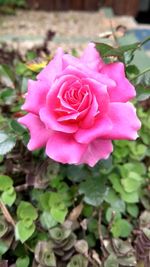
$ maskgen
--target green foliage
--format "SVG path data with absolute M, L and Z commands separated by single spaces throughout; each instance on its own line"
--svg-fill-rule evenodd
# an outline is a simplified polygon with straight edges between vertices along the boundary
M 33 206 L 33 205 L 27 202 L 23 201 L 21 201 L 17 209 L 17 215 L 19 219 L 28 220 L 28 219 L 32 221 L 36 220 L 38 216 L 36 209 Z
M 13 184 L 13 180 L 8 176 L 4 175 L 0 175 L 0 191 L 4 191 L 10 189 L 11 188 Z
M 109 256 L 105 262 L 104 267 L 119 267 L 119 265 L 116 255 L 111 254 L 110 256 L 109 254 Z
M 16 193 L 13 186 L 13 180 L 8 176 L 4 175 L 0 175 L 0 191 L 2 191 L 1 196 L 0 194 L 0 199 L 2 200 L 5 205 L 12 206 L 13 202 L 14 203 L 16 199 Z
M 113 223 L 111 230 L 112 233 L 114 237 L 121 237 L 126 238 L 130 235 L 132 230 L 132 226 L 127 220 L 123 219 L 116 219 Z
M 105 184 L 106 180 L 105 177 L 100 177 L 100 175 L 98 176 L 89 178 L 89 179 L 84 182 L 81 183 L 79 187 L 79 192 L 80 194 L 84 194 L 84 201 L 88 204 L 92 205 L 93 206 L 101 206 L 99 205 L 103 202 L 105 195 L 106 197 L 107 192 L 107 188 Z
M 45 211 L 41 214 L 40 219 L 40 221 L 42 226 L 44 229 L 48 229 L 52 228 L 57 225 L 57 221 L 53 218 L 51 213 L 46 211 Z
M 140 249 L 141 241 L 145 252 L 149 250 L 150 204 L 149 183 L 150 179 L 149 156 L 150 131 L 149 90 L 150 83 L 149 69 L 145 68 L 143 73 L 134 62 L 134 54 L 143 44 L 136 43 L 115 48 L 106 44 L 97 44 L 97 48 L 103 58 L 109 62 L 120 60 L 125 63 L 127 77 L 136 86 L 137 94 L 136 106 L 138 115 L 142 122 L 142 127 L 139 133 L 139 138 L 135 141 L 113 141 L 114 151 L 109 159 L 101 161 L 93 168 L 82 165 L 78 166 L 70 165 L 62 165 L 46 158 L 42 148 L 32 153 L 26 150 L 26 146 L 29 137 L 25 128 L 18 124 L 17 118 L 25 114 L 20 110 L 26 90 L 28 78 L 35 78 L 36 73 L 28 68 L 26 64 L 16 59 L 12 65 L 8 66 L 4 64 L 0 65 L 0 79 L 2 86 L 0 93 L 0 206 L 0 259 L 11 258 L 16 267 L 41 266 L 57 266 L 61 263 L 68 267 L 87 267 L 89 263 L 99 267 L 136 266 L 135 250 Z M 35 53 L 29 52 L 26 60 L 34 58 Z
M 14 137 L 7 134 L 8 133 L 0 132 L 0 155 L 4 155 L 11 151 L 14 147 L 16 142 L 15 138 Z
M 27 202 L 23 201 L 21 201 L 17 209 L 17 216 L 19 220 L 16 225 L 15 230 L 16 239 L 18 240 L 18 239 L 23 243 L 34 233 L 35 229 L 34 219 L 35 220 L 36 220 L 38 216 L 36 209 L 33 206 L 33 205 Z
M 80 255 L 77 255 L 73 256 L 71 260 L 67 266 L 68 267 L 77 267 L 75 266 L 82 267 L 87 267 L 88 266 L 88 262 L 86 258 L 84 256 Z
M 28 267 L 29 265 L 29 263 L 30 261 L 28 256 L 25 257 L 19 258 L 18 258 L 16 262 L 16 267 Z
M 7 252 L 8 248 L 6 244 L 2 241 L 0 239 L 0 257 Z
M 23 243 L 31 237 L 35 230 L 35 224 L 31 221 L 27 220 L 29 221 L 25 220 L 20 220 L 16 225 L 15 229 L 15 233 L 16 239 L 21 241 Z
M 58 222 L 63 223 L 67 214 L 68 211 L 67 206 L 70 205 L 69 200 L 69 194 L 67 193 L 68 189 L 65 185 L 64 188 L 66 190 L 63 190 L 63 186 L 60 191 L 61 192 L 47 192 L 41 195 L 40 198 L 40 203 L 42 207 L 48 213 L 44 213 L 44 217 L 47 214 L 52 224 L 55 222 Z M 47 217 L 47 219 L 45 218 L 47 221 L 48 219 Z

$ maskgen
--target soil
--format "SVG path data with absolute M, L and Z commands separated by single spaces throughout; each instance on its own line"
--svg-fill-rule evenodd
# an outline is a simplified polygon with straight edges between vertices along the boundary
M 13 16 L 1 15 L 0 18 L 0 43 L 7 43 L 10 48 L 14 48 L 24 54 L 28 49 L 32 49 L 32 47 L 41 45 L 43 43 L 45 36 L 48 31 L 51 31 L 56 33 L 53 39 L 49 44 L 50 50 L 55 51 L 58 46 L 62 46 L 66 50 L 69 52 L 74 48 L 80 51 L 85 47 L 88 41 L 93 40 L 99 40 L 100 36 L 107 32 L 111 31 L 112 27 L 115 28 L 119 25 L 125 25 L 127 29 L 136 28 L 137 24 L 133 18 L 128 16 L 116 16 L 114 17 L 109 14 L 109 19 L 106 15 L 103 9 L 97 12 L 77 12 L 73 11 L 65 12 L 54 12 L 34 11 L 20 10 L 15 13 L 17 14 Z

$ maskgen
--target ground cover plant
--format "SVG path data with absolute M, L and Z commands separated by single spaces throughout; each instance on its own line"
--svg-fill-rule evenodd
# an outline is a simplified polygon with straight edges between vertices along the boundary
M 97 43 L 96 47 L 105 62 L 121 61 L 125 64 L 126 76 L 135 85 L 137 96 L 133 101 L 139 118 L 142 123 L 138 139 L 134 141 L 122 140 L 113 141 L 114 151 L 107 160 L 101 160 L 93 167 L 83 164 L 78 165 L 66 164 L 61 164 L 47 157 L 43 148 L 30 152 L 27 147 L 30 137 L 27 129 L 18 123 L 18 119 L 27 113 L 20 109 L 24 102 L 24 96 L 27 91 L 27 83 L 29 79 L 35 80 L 36 76 L 54 55 L 40 60 L 35 60 L 37 54 L 33 51 L 29 51 L 23 60 L 20 55 L 8 54 L 5 50 L 2 55 L 8 55 L 2 59 L 0 67 L 0 158 L 0 266 L 22 267 L 35 266 L 43 267 L 47 266 L 70 267 L 78 266 L 85 267 L 93 266 L 97 267 L 150 266 L 149 254 L 150 250 L 150 171 L 149 163 L 150 121 L 149 98 L 150 90 L 150 70 L 146 69 L 141 73 L 134 61 L 134 55 L 137 49 L 140 49 L 147 40 L 142 43 L 112 47 L 106 44 Z M 5 58 L 9 61 L 9 65 L 5 63 Z

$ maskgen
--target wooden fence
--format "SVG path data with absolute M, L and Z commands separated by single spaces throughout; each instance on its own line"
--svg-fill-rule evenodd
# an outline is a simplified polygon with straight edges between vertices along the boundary
M 119 15 L 136 15 L 137 11 L 138 11 L 139 3 L 140 0 L 27 0 L 27 3 L 29 8 L 46 10 L 49 11 L 58 10 L 56 11 L 79 10 L 91 11 L 98 10 L 100 7 L 105 6 L 112 7 L 115 13 Z
M 88 10 L 96 10 L 99 8 L 100 0 L 27 0 L 28 6 L 32 8 L 38 9 L 51 10 Z

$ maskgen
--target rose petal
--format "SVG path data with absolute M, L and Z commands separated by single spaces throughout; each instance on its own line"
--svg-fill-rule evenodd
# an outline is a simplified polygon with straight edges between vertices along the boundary
M 141 123 L 136 115 L 136 111 L 134 107 L 131 103 L 111 103 L 109 107 L 109 112 L 108 114 L 112 122 L 113 126 L 111 131 L 108 137 L 110 139 L 115 139 L 119 140 L 121 139 L 134 140 L 138 137 L 137 132 L 140 128 L 141 127 Z
M 46 106 L 52 110 L 53 110 L 58 107 L 57 106 L 58 99 L 62 99 L 61 100 L 63 103 L 62 104 L 64 107 L 64 103 L 66 105 L 65 108 L 70 108 L 70 110 L 75 110 L 68 104 L 63 102 L 63 100 L 61 97 L 62 94 L 67 87 L 68 84 L 68 88 L 76 79 L 77 78 L 73 75 L 67 74 L 69 75 L 64 75 L 58 79 L 54 82 L 52 87 L 47 96 L 46 105 Z
M 107 159 L 112 152 L 113 151 L 113 147 L 111 141 L 109 140 L 105 140 L 97 139 L 95 140 L 89 144 L 86 151 L 83 155 L 81 159 L 80 164 L 85 163 L 92 167 L 100 160 L 103 159 Z
M 76 112 L 72 113 L 68 115 L 61 116 L 56 120 L 60 122 L 66 121 L 70 120 L 68 121 L 72 120 L 72 121 L 77 119 L 79 117 L 80 113 L 79 112 Z
M 109 117 L 107 116 L 103 116 L 105 117 L 100 118 L 102 117 L 97 118 L 94 124 L 93 123 L 93 127 L 86 129 L 78 129 L 78 130 L 74 135 L 75 139 L 80 143 L 86 143 L 88 144 L 94 140 L 101 137 L 105 139 L 106 135 L 109 139 L 109 135 L 111 131 L 112 127 L 112 123 Z
M 106 86 L 113 87 L 117 86 L 116 85 L 116 82 L 110 78 L 105 74 L 96 72 L 84 65 L 79 61 L 79 63 L 75 65 L 71 64 L 72 62 L 72 60 L 70 60 L 71 56 L 67 54 L 64 57 L 67 62 L 67 66 L 68 65 L 63 71 L 60 77 L 63 75 L 72 75 L 76 76 L 77 79 L 81 79 L 88 78 L 94 79 L 102 84 Z
M 107 86 L 91 78 L 85 78 L 83 79 L 82 79 L 85 84 L 88 84 L 90 89 L 92 93 L 96 98 L 99 108 L 99 110 L 101 114 L 102 115 L 103 115 L 107 112 L 108 108 L 109 100 L 109 96 L 107 90 Z
M 49 108 L 42 108 L 40 111 L 40 119 L 43 121 L 47 128 L 57 131 L 63 132 L 66 133 L 73 133 L 77 131 L 78 127 L 76 124 L 65 124 L 58 121 L 57 120 L 56 115 L 55 117 L 54 113 L 51 112 L 47 109 Z
M 26 98 L 25 102 L 22 107 L 22 109 L 33 113 L 38 114 L 39 110 L 46 104 L 46 96 L 50 88 L 49 88 L 48 84 L 44 81 L 37 81 L 29 80 L 28 83 L 28 93 L 26 94 Z
M 80 161 L 83 154 L 86 149 L 86 145 L 77 143 L 73 138 L 71 135 L 66 134 L 62 133 L 55 132 L 51 134 L 51 135 L 46 146 L 46 154 L 51 158 L 56 161 L 63 163 L 74 164 L 78 164 Z
M 113 102 L 126 102 L 135 97 L 136 93 L 134 86 L 133 86 L 125 76 L 124 64 L 120 62 L 116 62 L 116 63 L 105 64 L 105 65 L 101 70 L 102 73 L 107 74 L 109 78 L 110 78 L 116 82 L 116 86 L 114 87 L 109 86 L 108 88 L 108 92 L 110 97 L 110 101 Z
M 19 123 L 20 123 L 29 129 L 30 133 L 30 140 L 27 147 L 28 147 L 29 150 L 32 150 L 40 148 L 44 146 L 45 146 L 46 143 L 49 137 L 50 133 L 50 131 L 45 128 L 44 124 L 43 124 L 38 116 L 34 114 L 30 113 L 28 113 L 28 114 L 18 119 Z
M 71 85 L 73 81 L 76 78 L 71 76 L 71 75 L 68 75 L 66 79 L 68 80 L 66 81 L 64 81 L 64 82 L 59 89 L 60 89 L 56 97 L 56 92 L 54 92 L 54 89 L 50 94 L 48 97 L 49 99 L 49 105 L 51 104 L 53 97 L 54 93 L 55 95 L 55 97 L 59 99 L 62 107 L 71 110 L 69 111 L 73 111 L 75 109 L 72 106 L 63 99 L 63 96 L 68 89 Z
M 84 51 L 82 56 L 81 56 L 80 60 L 85 64 L 91 69 L 97 71 L 98 71 L 103 67 L 104 63 L 102 59 L 99 55 L 99 54 L 96 49 L 94 43 L 89 43 L 87 47 Z
M 83 120 L 81 120 L 80 124 L 79 124 L 81 128 L 88 128 L 92 126 L 94 121 L 97 114 L 99 113 L 97 100 L 95 96 L 93 96 L 93 101 L 90 108 L 85 117 Z
M 55 56 L 43 70 L 37 75 L 37 79 L 40 80 L 45 81 L 51 86 L 53 82 L 57 75 L 61 72 L 63 68 L 62 63 L 63 52 L 62 48 L 58 48 Z

